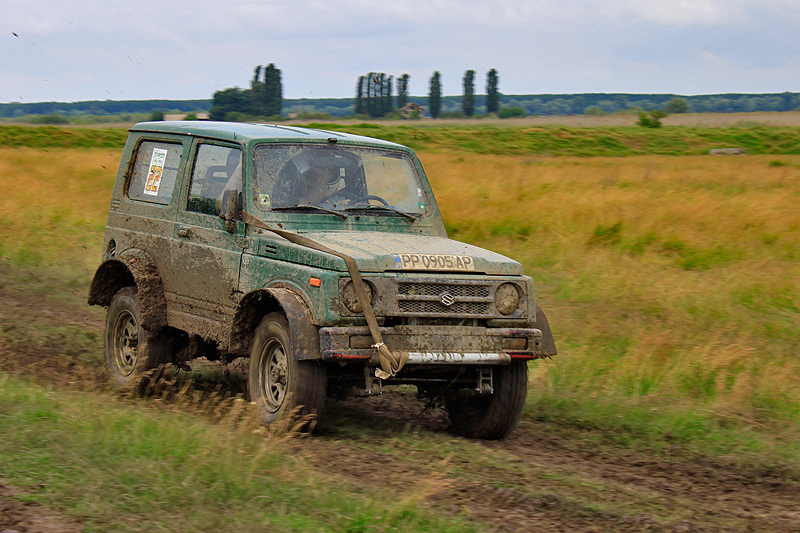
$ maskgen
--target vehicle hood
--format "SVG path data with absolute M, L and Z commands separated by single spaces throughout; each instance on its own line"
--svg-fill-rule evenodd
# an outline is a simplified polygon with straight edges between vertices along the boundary
M 361 272 L 407 271 L 412 273 L 437 271 L 442 272 L 482 273 L 492 275 L 523 275 L 522 265 L 514 260 L 491 251 L 453 240 L 441 237 L 379 232 L 310 232 L 303 235 L 323 245 L 352 256 Z M 475 270 L 470 270 L 463 265 L 469 265 L 470 259 Z

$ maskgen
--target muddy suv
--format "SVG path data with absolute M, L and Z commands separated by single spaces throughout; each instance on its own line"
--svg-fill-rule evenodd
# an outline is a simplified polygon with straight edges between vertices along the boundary
M 130 130 L 113 190 L 104 242 L 103 260 L 93 279 L 88 303 L 107 307 L 104 357 L 113 380 L 121 387 L 140 387 L 153 368 L 169 362 L 183 369 L 195 357 L 226 361 L 249 357 L 248 393 L 266 424 L 300 415 L 309 421 L 321 411 L 327 395 L 380 394 L 386 385 L 416 385 L 420 397 L 443 402 L 456 433 L 479 438 L 503 438 L 516 427 L 526 399 L 528 361 L 557 353 L 545 315 L 535 302 L 533 283 L 518 263 L 495 253 L 448 239 L 435 199 L 420 162 L 409 148 L 384 141 L 336 132 L 278 126 L 204 122 L 140 123 Z

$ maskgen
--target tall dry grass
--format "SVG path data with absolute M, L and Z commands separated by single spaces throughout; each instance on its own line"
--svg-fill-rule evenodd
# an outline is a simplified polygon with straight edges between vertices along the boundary
M 104 149 L 60 149 L 6 148 L 0 147 L 0 216 L 0 258 L 31 266 L 60 266 L 73 272 L 85 272 L 96 267 L 107 217 L 110 195 L 120 158 L 120 150 Z
M 716 417 L 754 424 L 800 419 L 800 209 L 800 156 L 565 158 L 424 154 L 423 159 L 452 237 L 497 250 L 521 261 L 538 285 L 538 297 L 549 318 L 560 350 L 557 358 L 535 364 L 531 380 L 540 394 L 627 402 L 667 409 L 704 410 Z
M 556 335 L 560 355 L 532 366 L 532 386 L 539 396 L 625 402 L 662 409 L 702 410 L 722 419 L 737 420 L 756 425 L 800 418 L 800 236 L 800 209 L 800 156 L 670 157 L 589 158 L 483 155 L 449 151 L 421 154 L 452 237 L 490 248 L 520 260 L 537 283 L 537 294 Z M 0 257 L 31 269 L 58 268 L 75 273 L 74 287 L 86 285 L 99 258 L 111 189 L 120 153 L 114 150 L 0 148 Z

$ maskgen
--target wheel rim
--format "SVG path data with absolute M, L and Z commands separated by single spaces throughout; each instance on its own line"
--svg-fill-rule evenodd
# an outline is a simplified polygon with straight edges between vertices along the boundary
M 121 376 L 128 376 L 132 374 L 136 367 L 138 360 L 138 352 L 139 336 L 138 325 L 135 317 L 129 311 L 124 311 L 116 318 L 114 329 L 114 361 Z
M 281 406 L 284 400 L 288 386 L 288 361 L 284 347 L 277 339 L 272 339 L 265 345 L 262 355 L 259 376 L 261 393 L 265 403 L 264 407 L 270 412 L 276 412 Z

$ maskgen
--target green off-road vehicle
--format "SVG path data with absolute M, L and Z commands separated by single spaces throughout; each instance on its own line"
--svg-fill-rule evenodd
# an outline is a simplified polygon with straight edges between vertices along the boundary
M 94 277 L 87 301 L 107 308 L 104 357 L 113 380 L 122 387 L 140 387 L 154 368 L 169 362 L 183 369 L 195 357 L 226 361 L 249 357 L 248 393 L 266 424 L 300 415 L 309 421 L 321 411 L 327 395 L 380 394 L 386 385 L 415 384 L 420 396 L 443 401 L 455 432 L 479 438 L 503 438 L 518 424 L 527 393 L 527 361 L 557 353 L 546 317 L 535 302 L 533 283 L 518 263 L 495 253 L 448 239 L 437 204 L 420 162 L 409 148 L 380 140 L 335 132 L 280 126 L 192 121 L 143 123 L 131 128 L 113 190 L 101 264 Z

